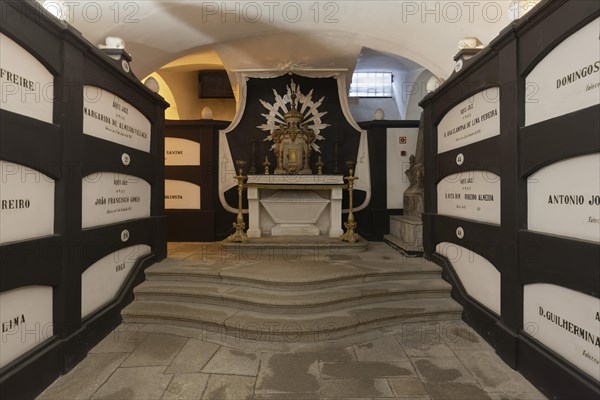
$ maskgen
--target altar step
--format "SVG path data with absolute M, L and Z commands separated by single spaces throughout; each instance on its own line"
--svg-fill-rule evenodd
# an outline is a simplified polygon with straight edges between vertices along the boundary
M 270 253 L 278 255 L 293 255 L 300 252 L 303 253 L 312 252 L 323 255 L 330 254 L 349 254 L 365 252 L 369 248 L 369 243 L 358 235 L 359 239 L 356 243 L 350 243 L 340 240 L 339 237 L 329 237 L 325 235 L 313 236 L 287 236 L 263 236 L 259 238 L 254 237 L 250 238 L 246 243 L 228 242 L 223 242 L 221 245 L 224 250 L 232 252 L 253 253 Z
M 161 281 L 146 281 L 135 289 L 136 300 L 143 301 L 173 302 L 191 304 L 207 304 L 224 306 L 240 310 L 257 311 L 268 313 L 281 313 L 283 309 L 286 314 L 295 314 L 331 311 L 370 304 L 408 299 L 429 298 L 448 298 L 452 286 L 440 279 L 412 279 L 408 280 L 390 280 L 346 285 L 338 287 L 331 287 L 331 290 L 321 289 L 298 290 L 266 289 L 248 286 L 195 282 Z
M 277 259 L 270 262 L 210 262 L 202 263 L 168 260 L 146 269 L 147 281 L 135 288 L 135 301 L 121 312 L 125 323 L 163 324 L 197 328 L 255 340 L 302 341 L 322 340 L 400 323 L 461 319 L 462 307 L 450 298 L 451 287 L 440 276 L 441 269 L 435 264 L 419 259 L 403 259 L 397 263 L 388 260 L 392 256 L 385 254 L 386 262 L 361 260 L 342 255 L 330 258 L 343 260 L 314 262 L 305 260 L 299 263 L 283 262 Z
M 181 302 L 151 301 L 135 301 L 122 311 L 124 323 L 162 324 L 196 328 L 215 333 L 224 334 L 251 340 L 276 341 L 302 341 L 327 340 L 380 327 L 404 323 L 456 320 L 460 319 L 462 307 L 450 298 L 428 298 L 386 302 L 350 307 L 336 311 L 300 314 L 288 314 L 283 307 L 279 313 L 250 311 L 231 307 L 208 304 L 197 304 Z
M 347 285 L 353 285 L 384 281 L 437 279 L 442 286 L 446 283 L 441 279 L 441 268 L 435 264 L 417 259 L 408 259 L 400 264 L 385 268 L 360 269 L 354 268 L 344 268 L 344 265 L 333 265 L 318 261 L 281 262 L 278 260 L 272 261 L 242 263 L 236 268 L 221 267 L 220 265 L 202 265 L 190 263 L 179 263 L 168 260 L 150 267 L 146 270 L 146 281 L 169 282 L 191 282 L 259 288 L 274 290 L 289 290 L 293 291 L 315 289 L 332 289 L 340 290 Z

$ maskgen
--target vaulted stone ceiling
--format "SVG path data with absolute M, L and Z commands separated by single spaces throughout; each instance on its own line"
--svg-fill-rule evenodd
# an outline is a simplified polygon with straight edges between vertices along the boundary
M 346 68 L 353 70 L 363 46 L 387 54 L 401 56 L 423 66 L 440 77 L 446 78 L 452 70 L 458 41 L 465 36 L 476 36 L 484 43 L 488 43 L 509 23 L 514 12 L 514 4 L 511 0 L 491 1 L 432 1 L 382 0 L 295 1 L 172 1 L 145 0 L 141 1 L 89 1 L 71 2 L 68 19 L 93 44 L 104 43 L 105 36 L 118 36 L 125 40 L 126 48 L 134 57 L 133 67 L 137 76 L 142 77 L 183 56 L 199 52 L 216 52 L 226 69 L 243 69 L 284 68 L 291 65 L 307 68 Z

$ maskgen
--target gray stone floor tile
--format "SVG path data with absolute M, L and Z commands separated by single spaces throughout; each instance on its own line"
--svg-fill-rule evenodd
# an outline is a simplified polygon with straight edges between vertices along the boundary
M 90 354 L 68 374 L 61 377 L 45 390 L 38 398 L 41 400 L 63 400 L 67 399 L 72 400 L 89 399 L 96 391 L 110 376 L 126 358 L 126 354 L 113 353 L 111 354 Z
M 412 360 L 418 374 L 422 381 L 427 383 L 438 382 L 474 383 L 476 383 L 476 380 L 460 361 L 458 358 L 438 358 L 417 358 Z
M 323 398 L 347 399 L 352 398 L 370 398 L 393 397 L 393 394 L 386 379 L 379 378 L 375 379 L 369 379 L 361 378 L 359 379 L 343 379 L 323 380 L 321 388 L 321 393 Z
M 96 400 L 156 400 L 161 399 L 162 395 L 172 379 L 172 375 L 163 375 L 164 367 L 158 366 L 156 367 L 148 367 L 120 368 L 116 370 L 106 383 L 102 385 L 93 397 Z
M 416 375 L 413 367 L 410 362 L 384 362 L 366 361 L 364 362 L 353 362 L 321 363 L 321 375 L 323 379 L 354 378 L 396 377 L 401 376 L 414 376 Z
M 395 396 L 399 398 L 427 398 L 428 394 L 423 384 L 419 378 L 415 377 L 407 377 L 405 378 L 388 378 L 388 382 L 393 390 Z
M 484 391 L 479 385 L 472 383 L 462 383 L 447 382 L 443 383 L 437 383 L 425 384 L 425 387 L 429 395 L 432 400 L 492 400 L 489 394 Z
M 398 337 L 395 338 L 400 344 L 409 358 L 420 357 L 443 358 L 452 358 L 456 357 L 451 348 L 444 343 L 440 341 L 422 340 L 400 341 Z
M 259 393 L 254 395 L 253 400 L 320 400 L 321 398 L 320 393 Z
M 221 347 L 213 356 L 203 369 L 202 372 L 214 374 L 238 375 L 249 376 L 257 376 L 260 362 L 260 354 L 223 347 Z
M 444 343 L 448 345 L 452 349 L 460 349 L 485 350 L 494 351 L 493 347 L 489 344 L 471 327 L 462 321 L 453 321 L 453 323 L 446 324 L 443 328 L 443 335 Z
M 413 342 L 426 343 L 446 343 L 451 340 L 456 340 L 456 335 L 451 333 L 456 330 L 455 325 L 462 326 L 461 321 L 437 321 L 415 322 L 409 322 L 401 325 L 395 336 L 401 344 Z
M 492 400 L 547 400 L 547 397 L 542 394 L 538 392 L 534 393 L 529 393 L 507 392 L 503 392 L 501 393 L 488 393 L 488 394 Z
M 131 353 L 143 340 L 146 337 L 147 333 L 142 331 L 143 324 L 122 324 L 108 335 L 88 353 Z
M 352 361 L 356 361 L 357 359 L 356 355 L 353 348 L 349 347 L 350 348 L 337 348 L 319 352 L 319 362 L 331 362 Z
M 378 398 L 372 397 L 367 397 L 359 398 L 355 397 L 353 398 L 346 398 L 343 400 L 394 400 L 398 399 L 403 400 L 408 400 L 395 397 L 376 397 Z M 410 399 L 413 400 L 426 400 L 430 399 L 427 397 L 423 397 L 425 398 L 420 398 Z M 332 400 L 336 398 L 334 398 L 326 397 L 328 398 L 321 397 L 321 400 Z
M 209 377 L 207 374 L 194 373 L 190 374 L 178 374 L 174 375 L 163 395 L 161 400 L 196 400 L 201 398 L 206 388 Z
M 358 360 L 363 361 L 398 361 L 409 360 L 401 345 L 392 337 L 387 337 L 382 339 L 369 342 L 354 346 L 354 347 Z
M 252 399 L 255 382 L 255 378 L 242 376 L 220 375 L 211 375 L 208 382 L 207 387 L 202 398 L 204 400 L 247 400 Z
M 144 339 L 124 362 L 122 366 L 125 367 L 148 366 L 168 366 L 175 358 L 188 339 L 183 337 L 161 334 L 148 334 Z
M 200 372 L 206 364 L 219 348 L 221 346 L 209 342 L 190 338 L 179 352 L 176 357 L 170 365 L 165 371 L 165 373 L 174 373 L 179 374 Z
M 317 393 L 320 391 L 319 378 L 318 357 L 316 353 L 298 353 L 296 354 L 263 354 L 260 370 L 255 391 L 257 394 L 272 393 Z
M 495 354 L 490 352 L 482 351 L 463 350 L 455 352 L 459 358 L 468 370 L 472 373 L 483 388 L 488 392 L 510 392 L 525 393 L 529 392 L 536 393 L 537 391 L 522 375 L 512 369 L 506 364 Z

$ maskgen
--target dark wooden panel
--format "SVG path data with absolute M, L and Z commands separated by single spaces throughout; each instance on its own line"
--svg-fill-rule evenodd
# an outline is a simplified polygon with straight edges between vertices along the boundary
M 0 159 L 6 161 L 17 163 L 37 170 L 55 180 L 61 177 L 62 170 L 61 150 L 62 146 L 62 135 L 60 126 L 50 124 L 4 110 L 0 110 L 1 129 L 0 134 Z
M 187 182 L 193 183 L 200 186 L 206 178 L 205 173 L 202 169 L 196 166 L 165 166 L 165 179 L 175 180 L 179 180 Z M 212 170 L 209 172 L 213 172 Z M 212 187 L 211 190 L 212 193 Z
M 600 105 L 581 110 L 533 125 L 521 128 L 520 136 L 522 156 L 520 162 L 522 177 L 527 177 L 543 167 L 566 158 L 597 152 L 600 152 Z
M 56 286 L 60 281 L 60 275 L 62 274 L 63 248 L 59 235 L 54 235 L 48 237 L 11 243 L 0 246 L 0 264 L 3 266 L 0 269 L 0 292 L 2 292 L 24 286 L 36 285 L 49 286 Z
M 83 177 L 99 172 L 112 172 L 129 175 L 141 178 L 150 183 L 155 181 L 156 166 L 155 155 L 148 153 L 84 134 L 82 143 L 83 147 L 82 157 L 85 161 L 82 173 Z M 123 165 L 122 160 L 123 153 L 129 154 L 131 162 L 128 166 Z
M 80 259 L 81 271 L 82 273 L 94 263 L 105 256 L 124 248 L 140 244 L 146 244 L 153 247 L 156 241 L 155 233 L 161 225 L 162 221 L 165 217 L 151 217 L 149 218 L 126 221 L 114 224 L 93 228 L 83 230 L 81 234 Z M 129 239 L 126 243 L 121 241 L 121 233 L 124 229 L 129 231 Z
M 431 217 L 433 225 L 432 230 L 433 249 L 439 242 L 448 242 L 458 245 L 474 252 L 485 258 L 491 263 L 501 272 L 500 263 L 503 257 L 501 244 L 499 240 L 499 233 L 501 228 L 499 225 L 487 224 L 469 220 L 439 215 Z M 456 229 L 461 226 L 465 233 L 464 239 L 458 239 L 456 235 Z
M 600 2 L 593 0 L 553 0 L 545 2 L 538 12 L 530 15 L 517 26 L 517 35 L 519 35 L 519 48 L 518 52 L 519 68 L 521 76 L 525 76 L 549 53 L 558 45 L 572 34 L 600 15 Z
M 206 242 L 215 241 L 215 211 L 174 210 L 167 210 L 167 229 L 169 241 L 178 242 Z
M 593 242 L 523 230 L 520 234 L 519 244 L 521 249 L 520 254 L 522 284 L 537 283 L 550 283 L 570 288 L 600 298 L 600 246 Z
M 216 214 L 221 213 L 227 214 L 221 205 L 218 193 L 218 130 L 226 127 L 230 123 L 225 121 L 199 120 L 201 121 L 165 121 L 166 136 L 191 140 L 200 144 L 200 166 L 164 166 L 165 179 L 181 180 L 201 186 L 201 210 L 166 210 L 168 218 L 168 227 L 167 236 L 169 241 L 214 241 L 216 237 Z M 228 227 L 232 225 L 228 220 L 223 223 Z
M 518 350 L 519 365 L 518 370 L 543 393 L 550 398 L 559 399 L 596 400 L 600 397 L 600 386 L 593 379 L 588 377 L 561 357 L 536 341 L 523 334 L 519 339 Z
M 3 399 L 33 399 L 47 386 L 51 384 L 62 375 L 64 360 L 64 342 L 60 340 L 56 336 L 41 344 L 30 352 L 7 365 L 3 369 L 0 378 L 0 391 Z M 32 382 L 32 376 L 36 378 Z
M 2 23 L 0 26 L 0 31 L 6 34 L 21 46 L 27 50 L 36 58 L 55 76 L 62 68 L 62 60 L 60 52 L 56 50 L 61 48 L 61 36 L 63 28 L 55 21 L 50 18 L 41 18 L 39 11 L 45 11 L 39 3 L 31 1 L 15 0 L 3 0 L 0 5 L 0 20 Z
M 467 173 L 471 171 L 488 171 L 502 177 L 502 168 L 506 166 L 501 164 L 502 154 L 498 150 L 500 142 L 500 137 L 496 136 L 476 143 L 446 152 L 440 154 L 436 157 L 435 182 L 438 183 L 444 178 L 449 175 L 460 173 Z M 463 154 L 465 162 L 461 165 L 456 164 L 456 158 L 459 154 Z

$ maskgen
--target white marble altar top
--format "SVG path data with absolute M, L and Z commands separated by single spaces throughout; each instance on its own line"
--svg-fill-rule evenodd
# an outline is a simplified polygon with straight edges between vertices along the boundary
M 276 175 L 273 174 L 269 175 L 248 175 L 247 184 L 275 184 L 298 185 L 307 185 L 330 184 L 344 184 L 343 175 Z

